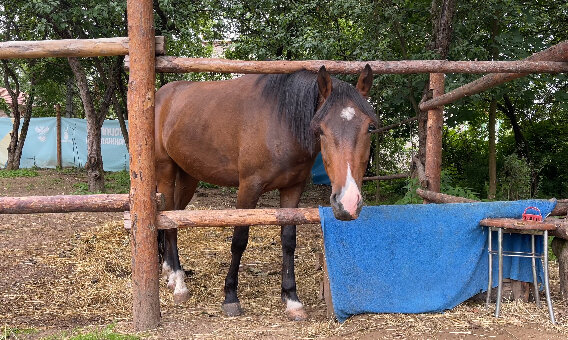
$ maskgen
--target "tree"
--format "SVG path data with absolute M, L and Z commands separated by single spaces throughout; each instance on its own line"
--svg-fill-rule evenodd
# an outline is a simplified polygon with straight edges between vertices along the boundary
M 11 114 L 13 121 L 8 150 L 8 158 L 6 168 L 12 170 L 19 168 L 21 156 L 27 133 L 31 116 L 34 99 L 34 88 L 36 81 L 34 66 L 36 61 L 12 61 L 2 60 L 2 77 L 4 86 L 7 90 L 11 98 Z M 0 40 L 20 39 L 29 37 L 25 29 L 20 26 L 19 17 L 28 14 L 19 8 L 14 1 L 8 1 L 3 5 L 4 15 L 0 16 Z M 18 99 L 22 93 L 21 80 L 28 78 L 29 84 L 24 108 L 19 106 Z

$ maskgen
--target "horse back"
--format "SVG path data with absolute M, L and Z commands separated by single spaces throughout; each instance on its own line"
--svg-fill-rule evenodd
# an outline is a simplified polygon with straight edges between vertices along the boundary
M 251 75 L 231 80 L 210 82 L 175 82 L 167 84 L 156 93 L 156 160 L 171 159 L 187 173 L 197 179 L 220 185 L 237 186 L 244 176 L 258 176 L 268 189 L 286 186 L 291 181 L 297 181 L 298 176 L 304 177 L 308 175 L 305 170 L 306 166 L 311 166 L 311 161 L 273 111 L 275 102 L 272 98 L 264 98 L 258 82 L 258 76 Z

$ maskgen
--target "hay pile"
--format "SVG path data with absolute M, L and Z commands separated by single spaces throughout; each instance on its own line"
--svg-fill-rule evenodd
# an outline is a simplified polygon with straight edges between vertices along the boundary
M 359 338 L 366 334 L 372 338 L 387 338 L 469 336 L 491 336 L 513 334 L 514 330 L 544 335 L 549 338 L 561 338 L 568 335 L 567 303 L 559 300 L 557 264 L 551 263 L 554 307 L 558 322 L 556 326 L 549 324 L 546 306 L 538 309 L 531 303 L 503 303 L 501 319 L 493 318 L 493 308 L 486 310 L 483 303 L 467 302 L 448 312 L 439 314 L 398 315 L 394 314 L 356 316 L 341 325 L 326 318 L 325 303 L 319 298 L 322 273 L 317 264 L 317 253 L 321 251 L 321 232 L 318 226 L 299 226 L 296 259 L 296 272 L 299 294 L 311 318 L 306 322 L 295 323 L 286 320 L 280 298 L 280 274 L 281 258 L 279 227 L 251 227 L 249 245 L 242 261 L 239 290 L 241 302 L 247 315 L 236 318 L 226 318 L 221 312 L 220 305 L 223 299 L 223 283 L 230 260 L 230 240 L 233 231 L 229 228 L 199 228 L 179 230 L 180 260 L 189 274 L 186 282 L 191 296 L 189 301 L 181 306 L 174 305 L 172 296 L 162 281 L 160 291 L 162 326 L 156 330 L 142 335 L 152 338 L 192 338 L 239 339 L 252 337 L 309 339 L 330 337 Z M 108 324 L 117 321 L 119 331 L 131 332 L 129 320 L 131 316 L 130 246 L 128 233 L 124 230 L 120 220 L 77 235 L 58 252 L 50 255 L 35 254 L 32 258 L 59 278 L 54 282 L 38 277 L 25 295 L 14 298 L 15 307 L 5 317 L 9 320 L 29 320 L 9 326 L 28 327 L 64 327 Z

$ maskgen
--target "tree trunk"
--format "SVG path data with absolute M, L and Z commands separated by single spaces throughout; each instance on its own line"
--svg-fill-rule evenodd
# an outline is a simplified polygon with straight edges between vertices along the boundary
M 530 161 L 528 148 L 528 144 L 522 132 L 516 116 L 515 108 L 509 96 L 505 94 L 503 97 L 505 105 L 498 104 L 498 108 L 506 115 L 510 122 L 513 130 L 516 148 L 516 152 L 519 157 Z
M 24 118 L 22 126 L 20 133 L 19 140 L 16 150 L 14 158 L 15 165 L 16 163 L 19 169 L 23 149 L 27 135 L 32 114 L 32 110 L 35 94 L 34 85 L 35 87 L 36 79 L 32 74 L 30 81 L 30 90 L 29 95 L 26 101 L 26 104 L 24 112 Z
M 496 185 L 497 181 L 496 166 L 496 111 L 497 103 L 496 99 L 492 99 L 489 110 L 489 120 L 488 124 L 489 132 L 489 143 L 488 147 L 489 155 L 489 180 L 488 199 L 495 199 L 496 195 Z
M 496 114 L 497 102 L 496 98 L 493 98 L 490 103 L 488 125 L 489 134 L 488 149 L 489 184 L 488 193 L 488 199 L 495 199 L 496 195 L 496 186 L 497 182 L 496 167 Z M 499 21 L 495 18 L 499 17 L 499 13 L 491 21 L 491 27 L 490 44 L 489 48 L 493 61 L 499 58 L 499 52 L 497 46 L 496 38 L 499 33 Z
M 125 143 L 127 150 L 129 150 L 129 139 L 128 130 L 126 124 L 126 120 L 128 119 L 127 115 L 127 111 L 121 103 L 126 103 L 126 92 L 123 85 L 122 76 L 124 72 L 121 68 L 117 84 L 117 92 L 115 96 L 113 96 L 113 104 L 119 123 L 121 130 Z M 123 99 L 122 101 L 118 99 Z
M 101 129 L 104 116 L 102 120 L 95 109 L 91 94 L 89 90 L 86 76 L 83 67 L 77 58 L 69 57 L 68 62 L 74 74 L 76 82 L 83 105 L 87 122 L 87 162 L 85 166 L 87 172 L 89 192 L 104 192 L 104 176 L 101 147 Z
M 430 44 L 429 49 L 437 53 L 440 59 L 446 59 L 449 51 L 449 47 L 452 39 L 452 23 L 455 12 L 455 0 L 432 0 L 431 13 L 432 26 L 433 32 Z M 420 111 L 418 122 L 419 143 L 418 158 L 425 165 L 426 153 L 427 115 L 427 111 Z M 429 87 L 427 83 L 424 89 L 423 94 L 422 101 L 428 100 L 429 94 Z
M 73 103 L 73 99 L 75 91 L 73 87 L 75 86 L 72 78 L 69 78 L 66 83 L 66 87 L 67 89 L 66 94 L 65 115 L 66 118 L 71 118 L 75 116 L 74 111 Z
M 7 61 L 3 60 L 2 64 L 4 71 L 4 85 L 8 92 L 12 101 L 11 106 L 13 122 L 9 146 L 8 147 L 8 157 L 6 169 L 11 170 L 19 169 L 22 151 L 27 133 L 31 116 L 34 95 L 33 94 L 35 82 L 35 77 L 31 77 L 30 93 L 24 110 L 21 110 L 18 102 L 18 98 L 20 94 L 20 87 L 17 75 L 9 66 Z M 10 83 L 10 77 L 15 84 L 15 91 L 12 87 Z M 22 115 L 24 119 L 20 133 L 20 126 Z

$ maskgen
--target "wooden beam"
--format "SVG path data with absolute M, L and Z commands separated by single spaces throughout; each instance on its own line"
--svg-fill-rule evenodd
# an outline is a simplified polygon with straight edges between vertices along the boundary
M 116 38 L 84 39 L 41 40 L 43 41 L 12 41 L 0 42 L 0 59 L 35 58 L 64 57 L 83 57 L 114 56 L 127 55 L 129 51 L 129 37 L 118 37 Z M 161 55 L 165 54 L 165 40 L 163 36 L 154 37 L 156 54 Z
M 418 188 L 416 191 L 418 195 L 424 199 L 429 201 L 433 203 L 469 203 L 478 202 L 480 201 L 445 194 L 431 191 Z
M 168 56 L 159 56 L 156 61 L 156 72 L 169 73 L 210 72 L 249 74 L 292 73 L 303 69 L 317 72 L 323 64 L 330 73 L 337 74 L 358 74 L 363 70 L 366 64 L 370 65 L 374 74 L 403 74 L 426 73 L 464 73 L 475 74 L 496 72 L 527 73 L 561 73 L 568 72 L 568 63 L 562 62 L 536 61 L 532 62 L 522 61 L 463 61 L 429 60 L 377 61 L 343 61 L 321 60 L 293 61 L 256 61 L 234 60 L 215 58 L 192 58 Z M 129 58 L 125 58 L 125 68 L 128 69 L 130 65 Z
M 442 150 L 442 137 L 443 115 L 443 107 L 436 107 L 429 110 L 428 111 L 426 143 L 425 175 L 428 180 L 428 189 L 435 192 L 440 192 L 441 174 Z M 432 73 L 430 76 L 430 88 L 434 99 L 444 94 L 445 75 L 442 73 Z
M 559 283 L 561 295 L 562 299 L 568 300 L 568 240 L 562 239 L 555 237 L 551 243 L 551 247 L 554 253 L 558 260 L 559 266 Z
M 94 194 L 92 195 L 68 195 L 46 196 L 8 197 L 0 197 L 0 214 L 21 214 L 44 213 L 92 212 L 121 212 L 130 210 L 129 194 Z M 155 200 L 155 204 L 159 210 L 165 210 L 165 200 L 163 194 L 157 194 Z
M 550 215 L 553 216 L 564 216 L 568 215 L 568 199 L 561 199 L 557 200 L 557 203 Z
M 131 188 L 130 189 L 132 222 L 131 237 L 132 264 L 133 326 L 136 331 L 143 331 L 157 327 L 160 321 L 159 270 L 156 219 L 156 207 L 154 199 L 156 182 L 154 163 L 154 152 L 155 68 L 155 53 L 153 5 L 152 0 L 127 0 L 127 10 L 129 45 L 128 49 L 132 64 L 129 75 L 127 100 L 130 128 L 129 139 Z
M 392 124 L 372 130 L 371 133 L 375 133 L 382 134 L 389 130 L 394 129 L 402 125 L 408 124 L 410 123 L 418 120 L 418 116 L 414 116 L 403 120 L 397 123 Z
M 384 181 L 388 180 L 401 179 L 410 177 L 410 173 L 400 173 L 402 174 L 397 174 L 378 176 L 365 177 L 364 176 L 363 181 L 368 181 L 372 180 L 377 181 Z
M 166 229 L 190 227 L 222 227 L 237 226 L 260 225 L 292 225 L 320 223 L 319 209 L 315 208 L 283 208 L 281 209 L 242 209 L 220 210 L 187 210 L 163 211 L 158 214 L 156 224 L 158 229 Z M 125 228 L 130 229 L 132 217 L 127 211 L 125 214 Z
M 494 73 L 485 76 L 472 82 L 462 86 L 437 98 L 426 101 L 420 104 L 420 109 L 424 111 L 454 102 L 464 97 L 479 93 L 483 91 L 501 84 L 527 75 L 534 72 L 526 72 Z M 523 60 L 525 62 L 537 62 L 541 61 L 554 62 L 564 62 L 568 61 L 568 40 L 558 44 L 531 56 Z

